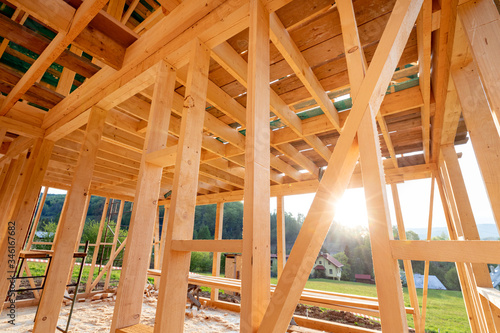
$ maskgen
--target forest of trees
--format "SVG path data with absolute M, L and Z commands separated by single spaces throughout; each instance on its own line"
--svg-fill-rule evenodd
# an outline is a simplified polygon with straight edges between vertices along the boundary
M 344 265 L 341 280 L 353 281 L 355 274 L 368 274 L 374 277 L 369 233 L 367 229 L 362 227 L 350 227 L 333 222 L 322 246 L 322 252 L 327 252 L 332 254 Z M 222 239 L 242 239 L 243 202 L 231 202 L 224 205 L 223 231 Z M 196 206 L 193 239 L 213 239 L 215 230 L 216 205 Z M 45 237 L 50 237 L 55 231 L 64 200 L 64 195 L 48 194 L 42 213 L 39 231 L 46 231 Z M 90 201 L 86 222 L 81 242 L 89 241 L 94 244 L 97 235 L 98 227 L 104 205 L 105 198 L 93 196 Z M 430 262 L 430 274 L 435 275 L 448 289 L 459 290 L 459 283 L 454 263 Z M 287 255 L 291 251 L 305 217 L 300 214 L 294 217 L 291 213 L 285 212 L 286 247 Z M 212 255 L 208 253 L 192 253 L 191 270 L 197 272 L 211 272 Z M 131 212 L 131 202 L 125 204 L 120 235 L 120 239 L 124 239 L 127 235 Z M 271 253 L 276 253 L 276 212 L 272 212 L 270 217 L 271 227 Z M 424 274 L 424 262 L 412 261 L 414 273 Z M 414 231 L 408 231 L 405 236 L 410 240 L 418 240 L 419 236 Z M 115 224 L 117 212 L 108 217 L 110 226 Z M 160 208 L 160 226 L 163 226 L 163 208 Z M 398 239 L 396 226 L 393 230 L 395 239 Z M 445 234 L 432 239 L 446 239 Z M 102 241 L 108 242 L 111 234 L 107 233 L 107 239 Z M 224 260 L 222 260 L 222 273 L 224 270 Z M 403 265 L 401 260 L 400 267 L 403 271 Z

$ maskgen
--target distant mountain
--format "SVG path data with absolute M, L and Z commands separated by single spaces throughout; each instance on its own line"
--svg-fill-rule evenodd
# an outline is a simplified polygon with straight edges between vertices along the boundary
M 494 224 L 478 224 L 477 226 L 481 240 L 498 240 L 499 236 L 496 225 Z M 413 231 L 418 234 L 418 235 L 421 240 L 425 240 L 427 236 L 427 228 L 407 228 L 407 231 Z M 432 230 L 432 237 L 436 236 L 440 236 L 444 232 L 448 237 L 448 232 L 446 227 L 434 227 Z

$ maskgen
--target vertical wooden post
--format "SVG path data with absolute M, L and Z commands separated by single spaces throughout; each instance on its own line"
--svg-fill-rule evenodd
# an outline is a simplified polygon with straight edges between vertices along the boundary
M 110 253 L 110 259 L 113 263 L 116 250 L 116 248 L 120 231 L 121 223 L 124 209 L 125 201 L 121 199 L 120 204 L 119 212 L 118 214 L 116 223 L 114 236 L 113 238 L 112 245 Z M 104 288 L 105 290 L 108 289 L 112 270 L 113 264 L 111 264 L 107 270 Z
M 468 282 L 464 263 L 456 263 L 456 267 L 460 282 L 465 305 L 471 330 L 473 332 L 478 332 L 485 331 L 481 328 L 480 317 L 478 311 L 474 304 L 473 295 L 470 284 Z M 451 212 L 446 196 L 441 173 L 435 175 L 436 185 L 439 191 L 440 196 L 443 209 L 447 225 L 448 232 L 451 240 L 457 240 L 458 236 L 452 221 Z
M 284 267 L 286 262 L 286 242 L 285 223 L 284 196 L 277 196 L 277 226 L 276 230 L 277 234 L 277 271 L 278 281 L 281 276 Z
M 222 202 L 217 203 L 216 212 L 215 230 L 214 235 L 214 240 L 221 240 L 223 231 L 223 225 L 224 203 Z M 213 255 L 212 272 L 212 276 L 220 276 L 221 254 L 220 252 L 214 252 Z M 219 289 L 212 288 L 211 293 L 211 301 L 217 301 L 218 299 Z
M 165 205 L 164 207 L 164 211 L 162 228 L 162 232 L 160 242 L 161 240 L 160 251 L 160 270 L 162 269 L 164 254 L 165 250 L 165 246 L 167 235 L 166 237 L 167 231 L 168 222 L 169 214 L 169 206 Z
M 456 207 L 458 218 L 456 222 L 458 228 L 462 229 L 463 235 L 466 240 L 480 240 L 479 234 L 470 203 L 462 174 L 460 168 L 457 155 L 453 145 L 447 145 L 441 147 L 442 154 L 444 159 L 443 168 L 450 180 L 445 180 L 445 185 L 449 185 L 449 198 L 454 201 L 454 206 Z M 473 263 L 471 266 L 476 285 L 473 287 L 482 287 L 491 288 L 492 284 L 488 269 L 486 264 L 481 264 Z M 477 293 L 477 298 L 482 304 L 482 309 L 484 313 L 486 323 L 489 331 L 495 332 L 495 326 L 489 306 L 488 301 L 482 298 Z
M 471 63 L 460 69 L 452 72 L 452 76 L 462 108 L 462 113 L 464 117 L 477 161 L 482 175 L 499 232 L 500 232 L 500 174 L 497 169 L 500 164 L 500 137 L 496 127 L 480 80 L 474 63 Z
M 410 302 L 411 306 L 414 310 L 413 318 L 414 320 L 415 331 L 424 333 L 421 323 L 420 311 L 417 294 L 414 278 L 412 264 L 411 260 L 403 260 L 404 268 L 406 275 L 407 285 Z M 391 187 L 395 210 L 398 229 L 399 239 L 402 240 L 406 240 L 406 234 L 398 191 L 397 188 L 397 184 L 391 184 Z
M 18 190 L 21 186 L 23 176 L 22 178 L 23 173 L 22 172 L 23 166 L 29 164 L 26 158 L 26 154 L 21 154 L 17 159 L 13 160 L 9 167 L 7 174 L 6 179 L 0 190 L 0 230 L 4 230 L 5 227 L 9 219 L 9 211 L 12 207 L 11 203 L 14 198 L 14 193 L 17 186 Z
M 169 216 L 165 241 L 165 247 L 154 331 L 155 333 L 182 332 L 184 327 L 185 305 L 187 289 L 187 282 L 191 253 L 174 251 L 171 248 L 171 240 L 193 239 L 194 217 L 196 203 L 202 136 L 208 80 L 208 71 L 210 59 L 210 50 L 200 40 L 193 40 L 190 53 L 189 66 L 179 140 L 178 144 Z
M 111 331 L 139 323 L 142 309 L 142 301 L 150 260 L 150 255 L 159 195 L 162 172 L 163 168 L 146 162 L 146 154 L 166 147 L 175 82 L 175 70 L 165 62 L 161 61 L 158 67 L 150 113 L 137 185 L 122 270 L 115 306 Z
M 157 206 L 157 209 L 154 232 L 154 238 L 153 243 L 154 255 L 153 260 L 154 258 L 154 269 L 158 270 L 159 268 L 160 256 L 160 246 L 159 239 L 160 235 L 159 226 L 160 221 L 159 210 L 160 206 Z M 159 278 L 155 277 L 154 280 L 154 284 L 155 288 L 159 288 Z
M 5 161 L 3 165 L 0 167 L 2 167 L 2 171 L 0 173 L 0 187 L 1 189 L 3 185 L 6 180 L 7 173 L 11 164 L 12 160 L 8 161 Z M 1 190 L 0 193 L 2 193 Z
M 250 0 L 250 6 L 248 80 L 248 92 L 246 122 L 247 126 L 246 137 L 244 203 L 242 272 L 240 333 L 257 332 L 268 304 L 270 297 L 270 192 L 269 184 L 270 180 L 270 137 L 269 114 L 270 101 L 269 36 L 269 14 L 260 0 Z
M 50 290 L 50 293 L 45 293 L 41 299 L 35 321 L 33 332 L 51 332 L 55 331 L 66 284 L 69 275 L 72 268 L 73 256 L 76 246 L 80 243 L 82 216 L 86 211 L 90 199 L 89 188 L 91 183 L 94 166 L 107 112 L 101 108 L 93 107 L 90 112 L 85 135 L 74 174 L 71 188 L 68 192 L 64 209 L 61 215 L 58 236 L 53 246 L 54 253 L 45 284 L 45 290 Z
M 422 299 L 421 322 L 421 329 L 425 331 L 425 323 L 427 303 L 428 287 L 428 281 L 430 265 L 430 261 L 425 261 L 424 270 L 423 294 Z M 432 236 L 432 230 L 433 210 L 434 194 L 435 184 L 435 180 L 434 182 L 435 177 L 434 172 L 431 178 L 431 186 L 429 207 L 428 224 L 427 236 L 427 240 L 430 241 Z
M 472 53 L 475 61 L 479 69 L 482 83 L 491 106 L 491 110 L 496 122 L 497 128 L 500 132 L 500 86 L 498 78 L 500 77 L 500 69 L 498 65 L 498 54 L 500 51 L 500 15 L 493 0 L 478 0 L 476 1 L 468 1 L 458 6 L 458 15 L 463 25 L 470 44 Z
M 375 117 L 378 111 L 368 106 L 357 133 L 359 142 L 360 160 L 366 204 L 368 213 L 369 229 L 373 263 L 382 329 L 391 332 L 404 332 L 408 330 L 402 290 L 400 279 L 398 261 L 391 257 L 389 241 L 393 238 L 392 228 L 387 201 L 384 171 L 381 156 L 380 143 L 376 126 Z M 365 76 L 367 65 L 357 29 L 357 25 L 351 1 L 343 0 L 337 3 L 341 19 L 348 72 L 351 85 L 351 95 L 354 101 L 360 93 L 361 83 Z
M 14 206 L 11 220 L 15 221 L 16 232 L 14 237 L 15 239 L 15 256 L 14 261 L 17 261 L 21 249 L 24 244 L 32 219 L 33 213 L 40 191 L 41 186 L 50 157 L 54 142 L 44 139 L 37 139 L 30 154 L 31 167 L 26 171 L 29 176 L 26 178 L 22 188 L 21 194 L 16 202 L 10 204 Z M 9 280 L 7 280 L 8 272 L 11 268 L 5 259 L 0 262 L 0 299 L 4 299 L 7 294 L 9 284 Z M 8 245 L 8 237 L 1 239 L 0 249 L 0 253 L 7 253 Z M 6 230 L 0 230 L 0 234 L 7 235 Z M 3 306 L 3 301 L 0 307 L 0 311 Z
M 95 266 L 97 261 L 102 237 L 102 233 L 104 226 L 106 222 L 106 218 L 108 213 L 109 201 L 109 197 L 106 197 L 102 213 L 96 241 L 94 245 L 94 249 L 92 259 L 91 265 L 89 270 L 89 274 L 86 285 L 86 293 L 91 293 L 90 287 L 93 281 L 94 275 Z

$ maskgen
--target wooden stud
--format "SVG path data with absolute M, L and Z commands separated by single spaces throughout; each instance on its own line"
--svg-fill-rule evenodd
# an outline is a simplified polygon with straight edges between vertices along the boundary
M 146 162 L 146 154 L 166 147 L 169 124 L 173 100 L 173 93 L 175 82 L 175 70 L 162 60 L 157 66 L 157 74 L 149 118 L 148 125 L 135 196 L 128 236 L 128 244 L 125 251 L 120 282 L 118 289 L 111 331 L 139 323 L 142 306 L 142 300 L 149 262 L 158 200 L 159 196 L 162 167 L 156 166 Z
M 425 323 L 427 306 L 428 284 L 429 273 L 430 267 L 430 262 L 425 260 L 424 268 L 424 272 L 423 293 L 422 299 L 421 322 L 421 328 L 425 330 Z M 428 224 L 427 236 L 427 240 L 430 241 L 432 236 L 433 209 L 434 198 L 435 180 L 434 174 L 431 178 L 431 186 L 429 207 Z
M 497 170 L 496 166 L 500 165 L 500 138 L 492 114 L 476 69 L 473 63 L 470 64 L 458 70 L 452 72 L 452 77 L 455 84 L 462 109 L 462 113 L 464 117 L 474 150 L 475 155 L 482 175 L 496 222 L 498 230 L 500 231 L 500 175 Z
M 421 11 L 417 20 L 417 38 L 419 67 L 419 85 L 424 105 L 421 107 L 422 137 L 424 154 L 426 163 L 430 161 L 430 92 L 431 54 L 432 20 L 432 0 L 424 0 Z
M 413 316 L 415 329 L 416 332 L 424 332 L 422 325 L 418 300 L 413 271 L 412 264 L 411 260 L 404 260 L 403 262 L 405 271 L 408 289 L 410 300 L 411 305 L 414 310 Z M 406 234 L 401 207 L 398 190 L 397 189 L 397 184 L 391 184 L 391 188 L 394 204 L 396 216 L 398 231 L 399 238 L 402 242 L 406 240 Z
M 378 110 L 393 72 L 397 64 L 397 60 L 402 52 L 414 23 L 421 5 L 421 1 L 411 1 L 398 0 L 393 11 L 366 76 L 361 84 L 359 96 L 355 100 L 349 116 L 331 157 L 329 165 L 320 183 L 310 210 L 303 224 L 272 299 L 259 330 L 261 332 L 281 332 L 286 330 L 296 305 L 330 225 L 335 213 L 334 205 L 344 192 L 349 182 L 359 155 L 359 149 L 355 140 L 355 136 L 368 105 L 372 106 L 373 110 Z
M 217 203 L 216 210 L 216 216 L 214 236 L 214 240 L 222 240 L 223 227 L 224 203 Z M 212 276 L 218 277 L 220 276 L 221 254 L 220 252 L 214 252 L 213 255 L 212 272 Z M 217 301 L 218 299 L 219 290 L 215 288 L 211 288 L 211 295 L 210 299 L 213 301 Z
M 270 281 L 270 206 L 269 173 L 270 157 L 270 134 L 268 110 L 270 104 L 269 67 L 269 14 L 260 0 L 250 0 L 250 25 L 248 75 L 248 97 L 246 123 L 245 179 L 244 200 L 242 277 L 241 302 L 240 332 L 257 332 L 269 301 L 270 295 L 269 287 Z
M 277 273 L 278 281 L 281 276 L 284 267 L 286 263 L 286 238 L 285 221 L 284 198 L 283 196 L 279 196 L 275 199 L 277 199 L 277 226 L 276 230 L 277 248 Z
M 94 249 L 90 268 L 85 291 L 86 293 L 90 293 L 92 291 L 90 287 L 93 281 L 94 271 L 100 249 L 102 237 L 102 234 L 108 213 L 109 201 L 109 197 L 106 197 L 102 213 L 97 236 L 96 242 L 94 245 Z
M 155 223 L 154 232 L 154 237 L 153 242 L 152 251 L 154 251 L 153 262 L 153 267 L 155 270 L 159 270 L 160 256 L 160 217 L 159 210 L 160 206 L 158 206 L 157 209 L 156 219 Z M 154 285 L 157 290 L 159 287 L 159 279 L 155 278 L 154 279 Z
M 104 290 L 107 290 L 109 285 L 111 275 L 112 271 L 112 264 L 114 261 L 114 259 L 110 259 L 115 257 L 116 253 L 116 249 L 119 238 L 120 229 L 122 220 L 125 203 L 125 201 L 121 200 L 115 228 L 114 235 L 111 247 L 109 262 L 111 262 L 111 266 L 110 264 L 109 267 L 106 271 L 106 277 L 105 281 Z
M 94 107 L 91 111 L 85 135 L 71 188 L 67 195 L 58 229 L 58 235 L 53 246 L 54 254 L 45 284 L 46 291 L 51 289 L 51 293 L 45 293 L 40 302 L 39 308 L 34 327 L 33 332 L 42 332 L 55 331 L 58 319 L 60 308 L 66 287 L 66 282 L 72 269 L 73 253 L 79 244 L 82 215 L 86 211 L 90 197 L 89 190 L 98 147 L 103 129 L 107 111 Z
M 182 332 L 184 323 L 185 304 L 187 289 L 186 278 L 188 274 L 191 254 L 187 252 L 177 252 L 172 250 L 171 240 L 188 240 L 192 238 L 193 233 L 197 186 L 200 161 L 202 137 L 202 131 L 204 120 L 208 78 L 208 70 L 210 58 L 210 52 L 206 45 L 195 39 L 191 44 L 191 50 L 184 106 L 175 169 L 167 233 L 164 243 L 165 247 L 155 323 L 155 332 Z

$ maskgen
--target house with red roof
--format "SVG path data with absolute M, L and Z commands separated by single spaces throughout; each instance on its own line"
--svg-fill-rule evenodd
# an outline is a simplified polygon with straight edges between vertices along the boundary
M 326 278 L 330 278 L 336 280 L 340 280 L 343 265 L 336 259 L 328 253 L 320 253 L 315 262 L 313 268 L 313 272 L 316 277 L 324 276 Z

